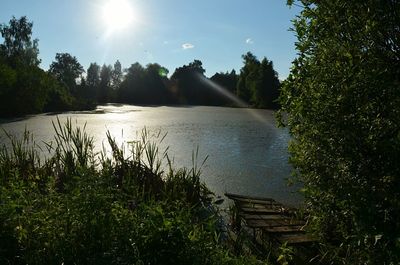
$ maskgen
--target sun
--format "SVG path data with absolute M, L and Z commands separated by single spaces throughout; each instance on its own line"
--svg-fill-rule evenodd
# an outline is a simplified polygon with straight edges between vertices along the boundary
M 133 20 L 133 16 L 134 16 L 132 7 L 128 0 L 107 0 L 103 6 L 103 19 L 106 26 L 109 31 L 112 31 L 124 29 L 130 26 Z

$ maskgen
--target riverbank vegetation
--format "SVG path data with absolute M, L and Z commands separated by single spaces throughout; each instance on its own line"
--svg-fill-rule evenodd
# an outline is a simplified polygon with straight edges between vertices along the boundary
M 400 1 L 325 1 L 288 1 L 289 3 L 303 6 L 301 14 L 294 22 L 294 29 L 298 39 L 296 46 L 299 55 L 294 62 L 292 70 L 283 87 L 280 101 L 283 107 L 281 114 L 288 114 L 287 119 L 280 119 L 289 127 L 292 138 L 289 148 L 296 176 L 304 185 L 304 192 L 309 215 L 309 227 L 321 241 L 321 254 L 318 258 L 324 264 L 400 264 L 400 258 L 400 63 Z
M 264 108 L 276 108 L 280 85 L 277 72 L 273 68 L 273 63 L 265 58 L 261 62 L 250 52 L 243 56 L 244 65 L 239 74 L 234 71 L 223 73 L 217 73 L 208 78 L 204 75 L 205 71 L 200 60 L 195 60 L 187 65 L 177 68 L 172 75 L 168 77 L 169 70 L 156 63 L 152 63 L 144 66 L 137 62 L 124 69 L 118 60 L 112 65 L 91 63 L 86 71 L 75 56 L 68 53 L 57 53 L 47 72 L 40 67 L 38 40 L 32 38 L 33 23 L 25 17 L 17 18 L 13 17 L 8 24 L 1 24 L 0 30 L 3 42 L 0 46 L 0 117 L 17 116 L 42 112 L 50 112 L 87 109 L 94 108 L 97 104 L 114 103 L 163 105 L 180 105 L 249 106 Z M 233 95 L 239 99 L 235 102 L 225 94 Z M 245 103 L 236 104 L 240 100 Z
M 31 134 L 26 132 L 20 140 L 8 134 L 8 147 L 4 145 L 0 151 L 0 263 L 5 264 L 265 264 L 250 255 L 234 255 L 226 239 L 217 209 L 213 206 L 211 194 L 200 180 L 200 167 L 194 162 L 192 169 L 175 169 L 164 150 L 159 150 L 158 143 L 163 139 L 162 135 L 151 133 L 144 130 L 137 140 L 124 147 L 118 146 L 110 134 L 107 135 L 108 146 L 103 153 L 94 153 L 93 148 L 93 139 L 85 133 L 84 128 L 74 128 L 70 119 L 66 124 L 54 123 L 55 137 L 53 142 L 44 144 L 40 149 Z M 43 159 L 43 153 L 47 155 L 48 159 Z M 192 160 L 196 161 L 196 152 Z

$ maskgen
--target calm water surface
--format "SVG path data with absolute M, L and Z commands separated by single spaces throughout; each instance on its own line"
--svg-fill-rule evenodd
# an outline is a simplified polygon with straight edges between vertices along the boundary
M 71 117 L 74 124 L 82 125 L 86 123 L 87 132 L 94 137 L 97 148 L 100 149 L 105 140 L 107 129 L 120 143 L 138 139 L 138 132 L 145 127 L 151 131 L 161 130 L 168 133 L 163 143 L 164 147 L 169 146 L 169 155 L 174 158 L 174 164 L 179 167 L 190 167 L 192 163 L 192 151 L 199 147 L 199 163 L 208 155 L 208 159 L 202 169 L 202 179 L 212 191 L 219 195 L 227 192 L 268 197 L 272 197 L 279 201 L 294 206 L 301 203 L 303 197 L 296 192 L 298 187 L 288 187 L 286 180 L 290 175 L 291 168 L 288 164 L 287 144 L 290 137 L 286 130 L 276 128 L 275 124 L 274 113 L 268 110 L 260 110 L 214 107 L 148 107 L 123 105 L 98 106 L 97 111 L 64 113 L 57 115 L 62 122 Z M 25 128 L 33 132 L 37 140 L 49 141 L 53 139 L 54 132 L 51 121 L 55 121 L 57 116 L 43 114 L 16 121 L 8 121 L 1 123 L 0 127 L 14 134 L 21 134 Z

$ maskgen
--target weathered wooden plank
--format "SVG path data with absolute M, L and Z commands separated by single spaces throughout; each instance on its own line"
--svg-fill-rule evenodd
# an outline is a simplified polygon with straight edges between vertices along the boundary
M 253 198 L 243 197 L 245 196 L 233 195 L 228 193 L 224 194 L 229 198 L 233 200 L 238 202 L 249 203 L 267 205 L 283 205 L 270 198 L 259 199 Z
M 235 204 L 238 209 L 242 211 L 253 212 L 261 212 L 265 211 L 267 212 L 269 211 L 274 212 L 279 211 L 282 215 L 285 211 L 285 209 L 284 208 L 280 206 L 275 206 L 259 207 L 254 207 L 250 205 L 247 205 Z
M 245 220 L 247 226 L 254 228 L 272 227 L 283 226 L 301 226 L 305 224 L 304 222 L 296 220 L 286 219 L 272 219 L 268 220 L 262 219 L 263 220 L 259 219 L 260 220 Z
M 278 208 L 276 207 L 282 208 L 281 205 L 277 204 L 272 204 L 268 205 L 264 204 L 258 204 L 245 202 L 235 201 L 235 204 L 239 207 L 256 208 L 261 208 L 265 209 L 274 208 Z
M 259 214 L 255 213 L 256 214 L 240 213 L 239 212 L 239 216 L 243 218 L 245 220 L 262 220 L 266 218 L 270 215 L 275 214 L 279 215 L 279 211 L 278 213 Z
M 303 226 L 300 226 L 295 225 L 291 226 L 283 226 L 267 227 L 263 227 L 263 230 L 269 233 L 275 233 L 279 234 L 297 232 L 303 232 Z
M 275 201 L 274 199 L 270 198 L 261 197 L 255 196 L 248 196 L 236 194 L 229 193 L 225 193 L 225 197 L 226 196 L 229 198 L 238 198 L 254 200 L 267 201 Z
M 277 239 L 280 243 L 284 243 L 286 242 L 289 244 L 295 244 L 306 243 L 315 242 L 316 240 L 312 237 L 311 236 L 304 233 L 300 233 L 298 234 L 282 234 L 276 237 Z
M 246 203 L 262 205 L 279 205 L 281 206 L 282 204 L 278 202 L 274 201 L 266 201 L 250 199 L 240 198 L 234 198 L 231 200 L 237 201 L 235 202 Z
M 274 238 L 281 243 L 287 242 L 289 244 L 298 244 L 312 242 L 317 240 L 306 234 L 303 228 L 306 223 L 302 220 L 294 219 L 293 214 L 290 214 L 291 209 L 285 207 L 281 204 L 270 198 L 253 197 L 226 193 L 225 195 L 234 201 L 238 211 L 238 217 L 245 222 L 248 227 L 252 228 L 261 229 L 262 233 L 269 234 L 270 238 Z
M 246 220 L 260 220 L 279 219 L 292 219 L 291 217 L 280 214 L 280 212 L 272 212 L 274 213 L 262 214 L 255 214 L 239 213 L 239 216 Z
M 240 210 L 241 211 L 244 213 L 256 213 L 260 214 L 267 213 L 267 214 L 273 212 L 271 213 L 278 211 L 282 212 L 283 211 L 279 208 L 278 207 L 274 208 L 268 208 L 270 209 L 264 208 L 255 208 L 245 207 L 241 207 Z
M 234 202 L 237 207 L 244 208 L 252 208 L 269 209 L 274 209 L 278 208 L 279 209 L 283 209 L 283 205 L 279 204 L 257 204 L 245 202 L 234 201 Z

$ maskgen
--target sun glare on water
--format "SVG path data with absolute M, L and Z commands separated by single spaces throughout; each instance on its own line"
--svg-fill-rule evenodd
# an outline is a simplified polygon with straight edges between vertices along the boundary
M 134 13 L 131 5 L 128 0 L 107 0 L 103 6 L 103 19 L 108 31 L 111 32 L 128 28 L 133 23 Z

